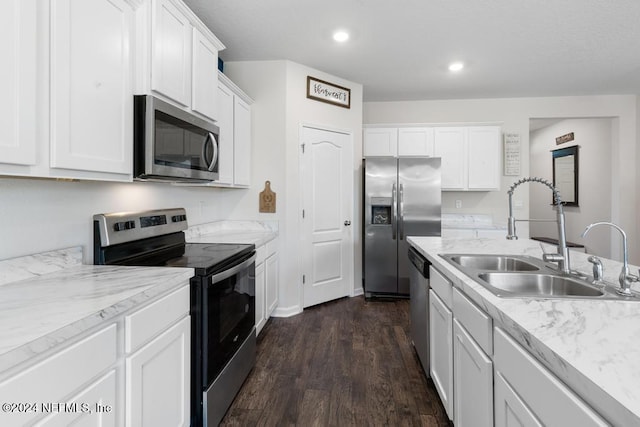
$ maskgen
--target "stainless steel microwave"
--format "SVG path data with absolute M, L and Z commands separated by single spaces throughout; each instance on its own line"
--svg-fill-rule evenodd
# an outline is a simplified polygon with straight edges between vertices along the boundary
M 218 150 L 219 129 L 216 125 L 178 108 L 151 95 L 134 95 L 134 179 L 139 180 L 149 180 L 183 182 L 188 181 L 213 181 L 218 179 L 219 149 Z

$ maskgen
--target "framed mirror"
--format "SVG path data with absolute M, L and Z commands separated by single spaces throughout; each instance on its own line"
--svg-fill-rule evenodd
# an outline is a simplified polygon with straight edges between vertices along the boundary
M 579 146 L 575 146 L 552 151 L 553 183 L 560 193 L 560 196 L 565 206 L 579 206 L 578 201 L 578 192 L 579 188 L 578 183 L 579 163 L 578 152 Z M 555 199 L 551 202 L 555 205 Z

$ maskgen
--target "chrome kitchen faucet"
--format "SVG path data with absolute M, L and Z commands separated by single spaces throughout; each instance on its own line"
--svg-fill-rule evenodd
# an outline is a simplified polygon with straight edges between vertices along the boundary
M 516 187 L 526 182 L 538 182 L 550 188 L 553 193 L 553 197 L 557 207 L 557 216 L 556 220 L 558 228 L 558 236 L 557 254 L 546 253 L 542 255 L 545 262 L 553 262 L 558 264 L 558 269 L 567 275 L 571 274 L 569 252 L 566 241 L 565 219 L 563 209 L 563 204 L 558 190 L 548 181 L 541 178 L 533 177 L 527 177 L 514 182 L 508 191 L 509 216 L 508 221 L 508 235 L 505 237 L 510 240 L 517 240 L 516 229 L 515 225 L 516 221 L 542 222 L 553 221 L 544 219 L 515 219 L 513 212 L 513 203 L 512 199 L 513 193 Z
M 610 222 L 603 221 L 599 222 L 593 223 L 586 227 L 581 236 L 584 238 L 593 227 L 602 225 L 606 225 L 616 229 L 622 234 L 623 256 L 623 266 L 619 276 L 619 280 L 620 288 L 615 291 L 619 294 L 625 296 L 633 297 L 634 295 L 631 291 L 630 286 L 631 282 L 636 282 L 640 281 L 640 277 L 630 274 L 628 264 L 628 255 L 627 236 L 623 229 L 617 225 Z

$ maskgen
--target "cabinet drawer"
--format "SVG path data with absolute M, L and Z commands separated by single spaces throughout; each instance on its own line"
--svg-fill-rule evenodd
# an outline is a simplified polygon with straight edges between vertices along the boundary
M 130 315 L 125 317 L 125 351 L 129 353 L 133 352 L 143 344 L 162 331 L 166 330 L 171 325 L 189 313 L 190 305 L 190 287 L 187 285 L 138 311 Z
M 453 309 L 454 315 L 469 333 L 486 354 L 493 354 L 492 318 L 485 313 L 458 290 L 453 288 Z
M 535 359 L 531 355 L 500 328 L 494 328 L 494 358 L 495 368 L 504 378 L 508 384 L 526 404 L 544 425 L 581 426 L 604 426 L 608 425 L 596 412 L 585 403 L 570 389 Z
M 256 248 L 256 261 L 255 259 L 256 266 L 264 262 L 264 261 L 266 257 L 266 245 L 263 245 Z
M 277 252 L 277 239 L 269 241 L 266 245 L 266 256 L 267 258 L 271 256 Z
M 64 398 L 116 363 L 116 324 L 114 323 L 75 344 L 40 362 L 0 384 L 0 402 L 7 403 L 48 403 L 63 402 Z M 38 412 L 0 412 L 0 425 L 5 426 L 16 425 L 24 425 L 41 414 L 42 408 L 38 408 Z
M 452 301 L 452 283 L 443 275 L 430 265 L 430 286 L 433 290 L 447 307 L 450 308 L 453 306 Z

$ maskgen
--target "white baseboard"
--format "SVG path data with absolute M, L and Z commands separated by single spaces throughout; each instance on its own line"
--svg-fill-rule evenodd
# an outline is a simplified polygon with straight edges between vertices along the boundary
M 364 294 L 364 289 L 361 287 L 357 288 L 352 291 L 351 297 L 359 296 Z
M 298 305 L 293 305 L 295 306 L 285 307 L 276 307 L 271 314 L 272 317 L 289 317 L 302 313 L 302 308 Z

